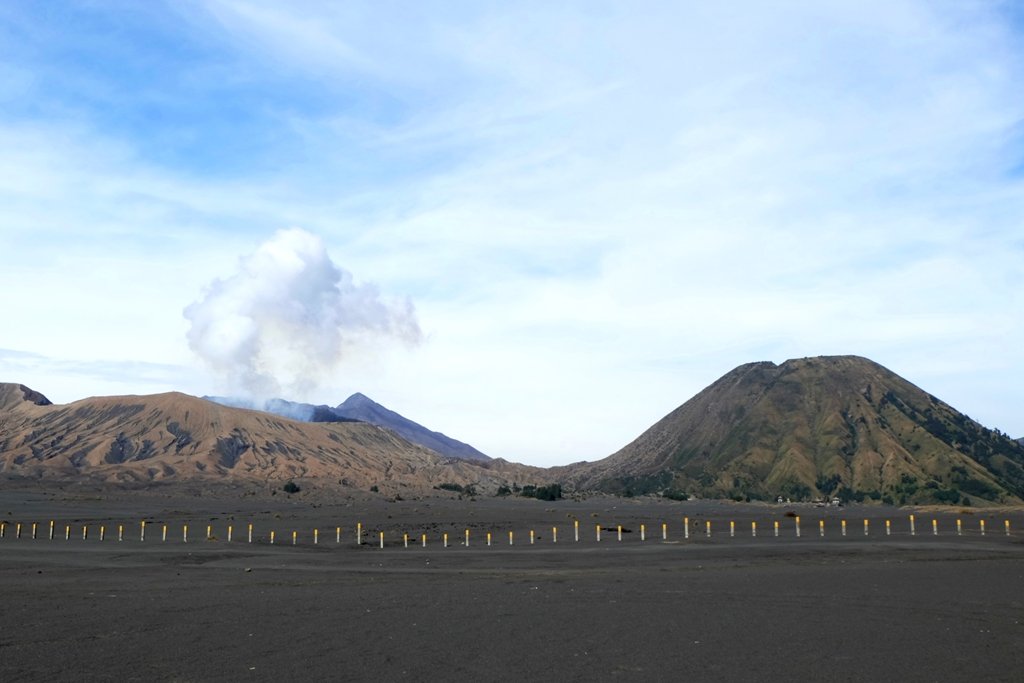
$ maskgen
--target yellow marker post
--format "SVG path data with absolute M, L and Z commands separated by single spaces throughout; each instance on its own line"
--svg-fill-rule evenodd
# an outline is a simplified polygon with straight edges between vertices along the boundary
M 448 535 L 446 531 L 443 535 L 443 547 L 447 548 L 448 546 Z
M 293 530 L 292 535 L 292 544 L 293 546 L 297 544 L 297 531 Z
M 980 531 L 981 535 L 985 535 L 986 531 L 985 527 L 986 527 L 984 518 L 980 521 Z
M 886 535 L 889 536 L 891 535 L 891 523 L 889 519 L 885 520 Z
M 88 527 L 84 525 L 83 527 L 82 534 L 82 538 L 83 540 L 87 540 L 88 532 Z
M 846 533 L 847 527 L 847 523 L 845 519 L 844 519 L 842 520 L 841 521 L 841 534 L 844 538 L 847 534 Z
M 823 519 L 819 521 L 819 535 L 822 537 L 826 536 L 825 535 L 825 523 Z
M 958 518 L 956 521 L 957 534 L 958 536 L 962 535 L 962 520 Z
M 711 536 L 711 523 L 710 521 L 706 521 L 706 536 L 710 538 Z
M 273 529 L 270 533 L 270 544 L 274 544 L 275 542 L 275 537 L 276 533 Z
M 70 538 L 71 526 L 67 524 L 65 531 L 65 539 L 67 542 Z
M 557 543 L 557 527 L 552 527 L 552 541 L 553 543 Z
M 161 542 L 166 542 L 167 538 L 168 527 L 165 523 L 162 527 L 162 531 Z
M 800 521 L 800 517 L 796 515 L 794 519 L 795 523 L 795 529 L 796 537 L 800 538 L 801 534 Z
M 756 521 L 752 521 L 751 524 L 751 531 L 752 537 L 756 537 L 757 535 L 757 525 Z
M 618 535 L 617 536 L 619 542 L 623 541 L 622 540 L 622 526 L 621 524 L 617 526 Z
M 230 543 L 232 542 L 233 529 L 233 525 L 228 525 L 227 530 L 227 542 Z
M 640 527 L 641 541 L 645 541 L 645 525 L 641 523 Z
M 489 548 L 492 544 L 492 536 L 491 532 L 487 532 L 486 535 L 486 543 Z
M 938 530 L 937 519 L 933 519 L 932 521 L 932 525 L 933 535 L 938 535 Z
M 915 517 L 912 513 L 909 517 L 910 527 L 910 532 L 912 536 L 916 534 L 915 521 Z
M 146 522 L 144 519 L 140 524 L 140 542 L 144 542 L 145 540 L 145 536 Z
M 4 538 L 5 537 L 6 529 L 6 522 L 0 522 L 0 539 Z
M 118 525 L 118 542 L 122 542 L 123 540 L 123 525 Z
M 684 540 L 688 540 L 690 535 L 689 530 L 689 521 L 688 517 L 684 517 Z
M 17 524 L 16 522 L 16 539 L 20 539 L 21 537 L 21 533 L 22 525 L 19 521 Z
M 574 520 L 574 538 L 575 542 L 579 542 L 579 520 Z
M 731 538 L 735 536 L 735 523 L 734 521 L 730 521 L 730 536 Z
M 184 525 L 183 526 L 183 542 L 187 543 L 188 541 L 188 525 L 186 524 Z
M 510 530 L 508 534 L 509 545 L 512 546 L 513 544 L 513 536 L 514 532 Z
M 251 544 L 253 541 L 253 524 L 249 523 L 247 526 L 247 542 Z
M 470 543 L 470 530 L 467 528 L 465 531 L 465 547 L 469 547 Z
M 55 523 L 52 519 L 49 524 L 49 540 L 53 541 L 54 535 L 54 529 Z
M 384 533 L 385 532 L 381 531 L 379 532 L 379 536 L 380 548 L 383 549 L 384 547 Z
M 360 521 L 358 524 L 357 522 L 357 545 L 361 545 L 362 527 L 362 525 Z
M 426 534 L 422 534 L 422 547 L 426 548 L 427 544 L 427 536 Z
M 1009 536 L 1010 534 L 1010 520 L 1006 519 L 1004 521 L 1005 535 Z
M 662 540 L 665 541 L 667 540 L 667 523 L 662 523 Z
M 780 525 L 778 520 L 775 520 L 773 525 L 774 529 L 774 536 L 777 537 L 779 536 L 779 529 Z
M 403 533 L 403 546 L 404 548 L 408 548 L 408 543 L 409 537 L 408 533 Z
M 339 526 L 337 527 L 336 528 L 336 543 L 340 544 L 341 532 L 341 527 Z
M 530 543 L 531 545 L 535 544 L 535 533 L 533 529 L 531 529 L 529 533 Z
M 601 541 L 601 525 L 597 523 L 596 528 L 596 541 L 599 542 Z
M 212 540 L 212 525 L 208 525 L 206 531 L 206 540 L 208 541 Z
M 869 535 L 869 521 L 866 517 L 864 520 L 863 526 L 864 534 L 865 536 Z
M 37 539 L 37 523 L 33 522 L 32 525 L 32 539 L 35 540 Z
M 99 539 L 101 542 L 104 541 L 105 537 L 105 526 L 101 524 L 100 528 L 100 532 Z
M 313 539 L 314 545 L 318 545 L 318 539 L 319 535 L 318 528 L 314 528 L 313 533 Z

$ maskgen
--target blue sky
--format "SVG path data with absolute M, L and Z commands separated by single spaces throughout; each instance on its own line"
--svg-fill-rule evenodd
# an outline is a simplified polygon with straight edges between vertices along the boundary
M 1024 437 L 1024 320 L 1024 41 L 1014 4 L 893 1 L 852 3 L 459 3 L 99 2 L 4 3 L 0 10 L 0 282 L 3 294 L 0 380 L 24 382 L 62 403 L 90 395 L 157 392 L 222 393 L 231 385 L 193 352 L 185 312 L 289 227 L 317 236 L 336 267 L 391 306 L 411 301 L 421 335 L 417 344 L 358 337 L 295 399 L 337 404 L 355 390 L 497 457 L 545 465 L 607 456 L 722 374 L 741 363 L 825 354 L 859 354 L 880 362 L 988 426 Z

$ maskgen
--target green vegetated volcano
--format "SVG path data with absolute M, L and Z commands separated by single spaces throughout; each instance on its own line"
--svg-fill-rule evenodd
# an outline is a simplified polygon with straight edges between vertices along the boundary
M 802 500 L 836 496 L 844 500 L 875 500 L 896 503 L 1021 503 L 1024 497 L 1024 446 L 1003 434 L 984 427 L 889 370 L 863 357 L 843 356 L 789 360 L 780 365 L 765 361 L 737 367 L 661 420 L 633 442 L 604 460 L 566 467 L 565 478 L 579 488 L 590 488 L 629 495 L 656 492 L 666 495 L 771 499 L 780 496 Z

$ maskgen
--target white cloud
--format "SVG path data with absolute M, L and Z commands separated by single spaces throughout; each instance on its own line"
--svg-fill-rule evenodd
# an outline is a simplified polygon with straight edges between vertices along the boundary
M 414 346 L 422 337 L 411 303 L 387 301 L 372 284 L 356 284 L 351 273 L 333 263 L 320 237 L 294 227 L 280 231 L 241 260 L 239 271 L 209 284 L 202 297 L 185 308 L 184 314 L 189 323 L 189 347 L 214 371 L 226 379 L 230 390 L 263 400 L 282 396 L 304 398 L 313 392 L 354 352 L 379 345 L 382 341 L 397 340 Z

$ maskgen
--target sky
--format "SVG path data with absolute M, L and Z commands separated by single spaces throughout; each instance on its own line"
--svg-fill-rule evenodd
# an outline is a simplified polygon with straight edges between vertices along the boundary
M 733 367 L 749 362 L 845 353 L 870 357 L 991 428 L 1024 437 L 1024 15 L 1010 2 L 544 2 L 57 1 L 0 3 L 0 381 L 23 382 L 61 404 L 89 396 L 179 391 L 199 395 L 247 392 L 335 406 L 355 391 L 495 457 L 544 466 L 605 458 Z

